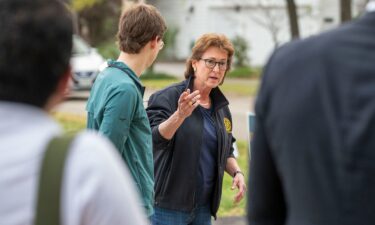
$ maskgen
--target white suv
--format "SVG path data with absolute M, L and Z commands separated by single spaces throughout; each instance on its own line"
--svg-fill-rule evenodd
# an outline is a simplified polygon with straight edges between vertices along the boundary
M 73 85 L 72 84 L 73 89 L 90 89 L 99 71 L 99 67 L 103 64 L 104 60 L 102 56 L 98 53 L 96 49 L 87 44 L 82 38 L 76 35 L 73 35 L 73 49 L 72 53 L 71 62 L 73 73 L 72 81 Z

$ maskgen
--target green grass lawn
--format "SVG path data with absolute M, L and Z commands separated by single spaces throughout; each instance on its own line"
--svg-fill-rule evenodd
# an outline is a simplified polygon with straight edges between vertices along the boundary
M 142 84 L 148 89 L 155 90 L 159 90 L 170 85 L 174 83 L 178 82 L 180 81 L 175 79 L 171 79 L 155 80 L 150 79 L 148 80 L 142 80 Z
M 234 197 L 238 189 L 232 190 L 231 189 L 232 182 L 232 178 L 229 174 L 225 173 L 223 185 L 222 194 L 221 204 L 218 212 L 218 216 L 220 217 L 245 215 L 245 211 L 246 201 L 247 197 L 245 196 L 243 200 L 239 204 L 234 204 Z M 241 169 L 245 175 L 247 185 L 248 161 L 248 151 L 247 142 L 239 140 L 237 142 L 239 152 L 239 156 L 237 160 L 239 165 Z
M 220 88 L 223 92 L 225 95 L 246 96 L 255 96 L 257 92 L 259 84 L 259 80 L 257 79 L 233 79 L 227 78 L 229 79 L 225 79 L 224 84 L 220 86 Z M 142 80 L 143 85 L 144 85 L 149 89 L 154 90 L 158 90 L 180 81 L 181 80 L 171 79 L 166 79 L 160 80 L 149 79 L 145 80 Z
M 220 87 L 220 88 L 223 92 L 225 95 L 246 96 L 254 96 L 256 95 L 258 90 L 259 84 L 260 83 L 258 79 L 225 79 L 224 83 Z
M 235 205 L 233 202 L 234 197 L 237 192 L 237 189 L 231 191 L 232 177 L 225 173 L 223 185 L 223 192 L 222 196 L 221 203 L 218 214 L 219 217 L 245 215 L 245 203 L 246 197 L 238 204 Z M 75 133 L 85 128 L 86 126 L 86 119 L 84 116 L 80 116 L 64 113 L 53 113 L 52 115 L 62 126 L 67 133 Z M 239 165 L 247 178 L 248 164 L 248 154 L 247 145 L 245 141 L 238 141 L 239 156 L 238 161 Z
M 73 114 L 54 112 L 56 113 L 52 113 L 53 118 L 55 118 L 61 125 L 64 129 L 66 133 L 75 133 L 81 130 L 86 128 L 86 117 L 82 116 L 74 115 Z

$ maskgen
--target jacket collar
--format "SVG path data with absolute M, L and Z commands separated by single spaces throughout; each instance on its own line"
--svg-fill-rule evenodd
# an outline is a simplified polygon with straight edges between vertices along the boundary
M 374 9 L 372 10 L 368 10 L 367 13 L 365 13 L 359 20 L 358 18 L 358 22 L 359 22 L 367 26 L 371 26 L 369 27 L 374 28 L 375 20 L 375 8 Z M 371 1 L 370 3 L 372 3 Z M 374 4 L 374 8 L 375 6 Z
M 214 111 L 216 111 L 225 106 L 229 105 L 229 101 L 227 99 L 218 87 L 215 88 L 210 91 L 210 96 L 213 103 L 213 107 Z M 195 77 L 192 75 L 184 81 L 185 91 L 188 87 L 191 90 L 193 90 L 194 82 Z
M 118 61 L 113 60 L 109 60 L 107 61 L 108 67 L 113 67 L 121 70 L 132 79 L 135 84 L 140 92 L 141 96 L 143 97 L 145 91 L 145 87 L 142 84 L 139 78 L 130 67 L 128 67 L 125 63 Z

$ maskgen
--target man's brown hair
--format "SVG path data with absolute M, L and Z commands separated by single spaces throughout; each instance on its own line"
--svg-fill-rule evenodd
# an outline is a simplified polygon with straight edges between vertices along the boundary
M 216 47 L 227 52 L 228 56 L 227 64 L 227 68 L 225 72 L 225 74 L 229 71 L 231 67 L 232 59 L 234 52 L 234 48 L 232 43 L 231 42 L 225 35 L 213 33 L 209 33 L 201 36 L 195 43 L 194 47 L 193 47 L 191 56 L 187 59 L 186 66 L 185 77 L 186 79 L 195 74 L 192 65 L 192 61 L 195 60 L 200 60 L 202 56 L 207 49 L 211 47 Z
M 157 37 L 162 38 L 167 28 L 165 21 L 158 10 L 153 6 L 143 3 L 139 3 L 131 6 L 122 13 L 119 23 L 119 27 L 117 35 L 118 43 L 120 50 L 127 53 L 134 54 L 139 53 L 142 48 L 150 41 Z

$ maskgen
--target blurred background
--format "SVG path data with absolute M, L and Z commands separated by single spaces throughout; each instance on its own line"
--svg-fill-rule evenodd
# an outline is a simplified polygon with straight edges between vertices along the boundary
M 75 14 L 75 23 L 76 33 L 91 45 L 96 47 L 105 59 L 117 57 L 118 52 L 115 42 L 115 36 L 117 29 L 117 22 L 122 10 L 134 2 L 146 2 L 158 8 L 167 21 L 168 30 L 164 38 L 166 45 L 158 59 L 160 61 L 184 61 L 189 54 L 194 41 L 205 32 L 216 32 L 225 34 L 238 45 L 237 53 L 241 53 L 237 60 L 237 64 L 250 64 L 254 66 L 262 66 L 274 48 L 294 38 L 304 38 L 337 26 L 342 22 L 358 16 L 363 13 L 367 0 L 230 0 L 153 0 L 141 1 L 119 0 L 67 0 Z
M 164 37 L 165 47 L 160 53 L 154 65 L 148 72 L 149 76 L 156 72 L 174 76 L 181 77 L 184 69 L 184 61 L 189 54 L 195 40 L 204 33 L 215 32 L 226 34 L 233 42 L 236 50 L 233 69 L 228 77 L 253 78 L 258 78 L 263 66 L 274 49 L 283 44 L 295 38 L 304 38 L 330 29 L 359 16 L 364 12 L 367 0 L 230 0 L 149 0 L 145 1 L 115 0 L 64 0 L 71 6 L 75 19 L 76 44 L 82 46 L 74 53 L 73 67 L 76 71 L 74 78 L 74 89 L 89 88 L 96 76 L 95 69 L 107 58 L 117 58 L 119 51 L 116 44 L 116 35 L 119 18 L 123 9 L 135 2 L 145 2 L 158 8 L 165 18 L 168 25 L 168 29 Z M 86 45 L 86 50 L 80 51 Z

